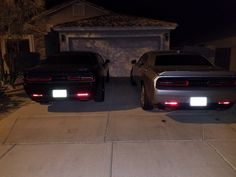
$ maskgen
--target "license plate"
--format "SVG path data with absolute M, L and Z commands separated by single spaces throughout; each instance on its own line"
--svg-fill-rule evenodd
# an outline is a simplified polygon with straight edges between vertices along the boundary
M 67 90 L 53 90 L 52 93 L 53 98 L 66 98 L 67 96 Z
M 192 107 L 197 106 L 207 106 L 207 97 L 191 97 L 190 100 L 190 106 L 194 106 Z

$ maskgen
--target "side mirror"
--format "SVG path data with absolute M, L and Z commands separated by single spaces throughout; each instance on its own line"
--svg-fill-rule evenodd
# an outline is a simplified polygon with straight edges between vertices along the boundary
M 131 62 L 132 64 L 136 64 L 136 60 L 132 60 Z

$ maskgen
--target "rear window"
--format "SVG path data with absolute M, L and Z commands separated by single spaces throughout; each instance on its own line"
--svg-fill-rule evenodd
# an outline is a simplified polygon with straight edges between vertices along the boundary
M 96 56 L 94 54 L 86 53 L 82 53 L 80 54 L 75 54 L 59 55 L 48 57 L 44 62 L 45 64 L 62 65 L 94 65 L 98 64 L 98 62 Z
M 193 66 L 211 66 L 212 64 L 205 58 L 199 55 L 158 55 L 156 58 L 155 62 L 155 66 L 162 66 L 166 65 L 173 66 L 184 66 L 188 65 Z

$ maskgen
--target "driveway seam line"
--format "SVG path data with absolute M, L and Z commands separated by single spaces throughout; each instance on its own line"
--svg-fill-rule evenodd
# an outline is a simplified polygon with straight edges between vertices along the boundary
M 108 128 L 109 130 L 110 118 L 110 110 L 107 115 L 107 119 L 105 131 L 104 138 L 104 142 L 106 142 L 107 138 Z
M 206 126 L 202 125 L 202 141 L 205 141 L 205 127 Z
M 4 154 L 0 156 L 0 160 L 4 158 L 11 150 L 12 152 L 12 149 L 17 145 L 15 144 L 13 145 L 4 153 L 2 153 Z
M 114 156 L 113 152 L 114 144 L 112 141 L 111 146 L 111 154 L 110 165 L 109 176 L 112 177 L 113 175 L 113 171 L 112 166 L 113 168 L 113 154 Z
M 125 141 L 119 140 L 121 141 L 105 141 L 107 142 L 101 141 L 86 141 L 70 142 L 43 142 L 37 143 L 39 142 L 31 143 L 21 143 L 23 142 L 17 143 L 7 143 L 3 145 L 11 145 L 15 144 L 20 146 L 35 145 L 66 145 L 83 144 L 88 144 L 88 145 L 92 144 L 96 144 L 113 143 L 145 143 L 153 143 L 168 142 L 202 142 L 202 140 L 200 139 L 198 140 L 144 140 L 136 141 L 129 140 Z M 210 139 L 209 141 L 211 141 Z
M 64 115 L 46 115 L 42 114 L 41 116 L 26 116 L 20 117 L 21 120 L 36 119 L 42 119 L 55 118 L 55 119 L 59 117 L 59 118 L 63 118 L 66 116 Z M 71 117 L 75 118 L 73 117 L 78 117 L 78 115 L 66 115 L 67 117 Z M 91 116 L 91 115 L 87 115 L 83 113 L 79 115 L 82 116 L 87 117 Z M 98 115 L 92 115 L 94 116 L 98 117 L 103 115 L 102 114 L 101 112 L 101 115 L 97 114 Z
M 11 128 L 8 134 L 3 142 L 3 144 L 7 144 L 6 143 L 12 132 L 18 120 L 18 117 L 14 122 L 14 123 Z
M 206 142 L 208 146 L 212 148 L 226 163 L 235 171 L 236 171 L 236 167 L 228 160 L 227 159 L 219 150 L 218 151 L 216 147 L 208 142 Z

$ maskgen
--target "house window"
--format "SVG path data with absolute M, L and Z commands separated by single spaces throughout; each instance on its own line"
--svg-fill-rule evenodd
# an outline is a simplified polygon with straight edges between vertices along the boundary
M 73 8 L 73 12 L 72 10 L 73 14 L 73 16 L 76 16 L 81 17 L 85 16 L 85 5 L 83 4 L 74 4 L 72 8 Z
M 22 40 L 8 40 L 6 41 L 6 45 L 7 53 L 18 52 L 15 50 L 17 50 L 21 53 L 29 53 L 30 51 L 30 49 L 29 40 L 25 39 L 20 39 Z

